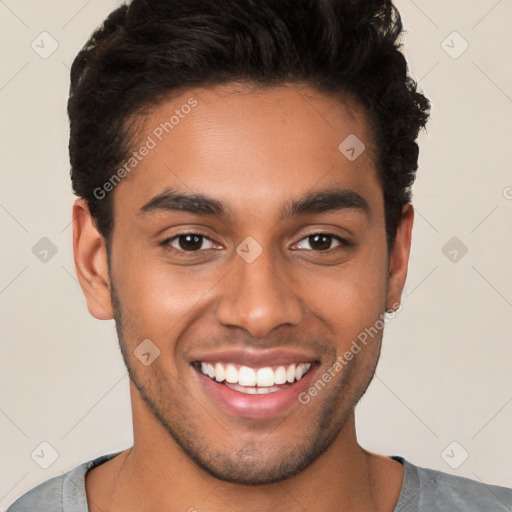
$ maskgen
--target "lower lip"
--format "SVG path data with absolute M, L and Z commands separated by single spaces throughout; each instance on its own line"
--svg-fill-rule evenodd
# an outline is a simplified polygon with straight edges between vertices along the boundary
M 281 390 L 265 394 L 248 394 L 233 390 L 224 385 L 206 376 L 199 371 L 194 369 L 198 376 L 201 383 L 210 397 L 221 409 L 234 416 L 246 418 L 270 418 L 282 414 L 286 412 L 299 402 L 298 398 L 299 394 L 305 391 L 309 386 L 313 375 L 316 371 L 317 365 L 312 365 L 311 369 L 297 382 Z

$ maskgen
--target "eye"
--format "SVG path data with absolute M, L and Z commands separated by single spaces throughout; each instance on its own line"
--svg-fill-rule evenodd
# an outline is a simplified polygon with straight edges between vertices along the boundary
M 325 252 L 336 247 L 343 246 L 349 246 L 350 244 L 348 241 L 338 236 L 327 233 L 313 233 L 304 238 L 295 246 L 300 250 L 304 250 L 304 249 L 316 251 L 320 251 Z M 333 248 L 333 241 L 337 244 Z
M 167 239 L 162 242 L 160 245 L 180 251 L 191 252 L 197 252 L 201 250 L 213 249 L 218 247 L 208 236 L 195 233 L 183 233 Z

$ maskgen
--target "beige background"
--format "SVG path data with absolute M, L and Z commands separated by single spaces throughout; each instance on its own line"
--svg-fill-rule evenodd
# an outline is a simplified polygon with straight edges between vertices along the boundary
M 404 47 L 413 72 L 432 101 L 433 111 L 427 134 L 421 136 L 421 165 L 413 199 L 417 210 L 409 278 L 403 300 L 404 309 L 386 330 L 382 360 L 374 380 L 357 413 L 360 442 L 368 449 L 387 454 L 399 454 L 417 464 L 491 483 L 512 486 L 512 394 L 511 377 L 512 343 L 512 175 L 510 163 L 512 96 L 511 38 L 512 4 L 504 0 L 463 0 L 453 1 L 401 0 L 397 2 L 408 30 Z M 0 269 L 1 342 L 0 393 L 0 511 L 34 485 L 94 457 L 128 447 L 132 441 L 128 378 L 118 350 L 113 321 L 101 322 L 89 316 L 75 275 L 72 257 L 70 219 L 72 200 L 68 171 L 66 106 L 69 66 L 90 33 L 119 2 L 111 0 L 24 0 L 0 0 L 1 68 L 0 72 L 1 148 L 0 226 L 2 235 L 2 258 Z M 59 455 L 47 469 L 42 469 L 30 456 L 43 442 L 48 442 Z M 31 250 L 43 236 L 51 240 L 58 252 L 44 264 Z M 34 39 L 39 52 L 50 50 L 52 42 L 43 30 L 58 42 L 58 48 L 45 60 L 31 48 Z M 443 246 L 455 236 L 457 246 Z M 462 255 L 461 243 L 469 249 Z

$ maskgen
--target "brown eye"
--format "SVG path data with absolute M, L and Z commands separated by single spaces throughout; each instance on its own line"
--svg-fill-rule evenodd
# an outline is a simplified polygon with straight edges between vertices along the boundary
M 308 237 L 309 245 L 315 250 L 328 250 L 331 246 L 333 238 L 332 236 L 324 234 L 316 234 Z
M 302 239 L 297 246 L 299 249 L 303 250 L 324 251 L 324 252 L 334 248 L 337 246 L 349 245 L 347 241 L 337 236 L 326 233 L 314 233 Z M 333 247 L 333 242 L 337 243 Z
M 207 236 L 194 233 L 189 233 L 187 234 L 183 234 L 177 235 L 162 242 L 162 245 L 178 250 L 186 252 L 197 252 L 201 250 L 213 248 L 214 244 Z M 204 247 L 206 241 L 207 247 Z
M 182 235 L 177 238 L 180 248 L 187 251 L 195 251 L 200 249 L 202 245 L 203 241 L 203 237 L 199 235 Z

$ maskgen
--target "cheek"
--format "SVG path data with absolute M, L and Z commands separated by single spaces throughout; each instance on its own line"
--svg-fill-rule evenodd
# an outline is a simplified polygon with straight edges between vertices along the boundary
M 132 250 L 123 254 L 117 263 L 114 281 L 122 307 L 125 324 L 128 320 L 131 328 L 129 335 L 157 340 L 163 344 L 183 330 L 183 325 L 187 323 L 207 301 L 208 294 L 218 281 L 217 272 L 200 271 L 197 267 L 176 267 L 166 263 L 163 258 L 151 259 L 141 251 Z
M 373 325 L 385 308 L 387 286 L 385 253 L 374 247 L 363 251 L 349 261 L 339 267 L 309 275 L 307 279 L 305 301 L 307 305 L 314 313 L 331 326 L 336 333 L 344 340 L 355 337 L 368 326 Z

